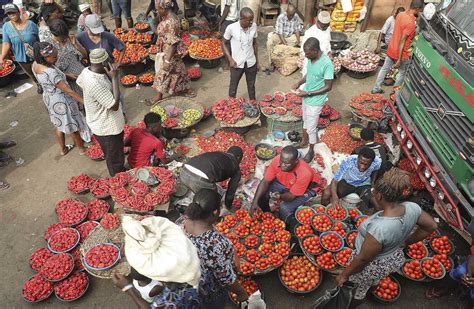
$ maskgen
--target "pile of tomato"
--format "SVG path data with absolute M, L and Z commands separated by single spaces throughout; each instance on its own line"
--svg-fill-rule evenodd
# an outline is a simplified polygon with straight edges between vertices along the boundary
M 188 48 L 188 51 L 191 57 L 195 58 L 210 59 L 214 59 L 222 57 L 224 55 L 222 49 L 222 44 L 220 40 L 213 38 L 207 39 L 199 39 L 192 42 Z
M 357 141 L 351 138 L 349 134 L 349 125 L 345 124 L 341 124 L 336 122 L 327 127 L 321 137 L 321 142 L 324 142 L 330 148 L 332 152 L 336 152 L 344 154 L 351 154 L 354 149 L 359 146 L 365 143 L 362 141 Z M 375 135 L 375 141 L 383 144 L 383 138 L 381 134 L 377 133 Z
M 140 84 L 145 85 L 149 85 L 153 83 L 154 81 L 154 75 L 150 73 L 145 73 L 141 75 L 140 75 L 138 79 L 140 83 Z
M 288 256 L 290 249 L 290 233 L 285 230 L 285 223 L 281 220 L 275 217 L 270 213 L 264 213 L 259 210 L 255 211 L 252 217 L 248 211 L 244 209 L 239 209 L 232 215 L 225 216 L 222 221 L 216 224 L 215 228 L 225 236 L 233 243 L 236 253 L 240 256 L 241 262 L 238 271 L 245 276 L 254 274 L 267 272 L 275 268 L 279 267 Z
M 200 77 L 201 77 L 201 71 L 199 67 L 189 67 L 187 70 L 187 74 L 190 79 L 196 79 Z
M 304 256 L 293 256 L 284 262 L 283 266 L 279 269 L 279 274 L 281 281 L 288 290 L 295 292 L 301 292 L 299 293 L 309 292 L 317 288 L 321 281 L 321 271 L 314 265 Z
M 251 144 L 246 142 L 242 136 L 234 132 L 220 131 L 212 136 L 207 138 L 200 136 L 196 136 L 196 142 L 199 147 L 203 152 L 216 151 L 222 151 L 226 152 L 231 146 L 238 146 L 242 149 L 244 154 L 242 160 L 240 164 L 240 169 L 242 173 L 243 179 L 248 179 L 249 176 L 254 173 L 257 161 L 255 154 L 254 146 Z
M 3 77 L 11 73 L 15 68 L 15 66 L 11 60 L 5 60 L 2 67 L 0 67 L 0 77 Z

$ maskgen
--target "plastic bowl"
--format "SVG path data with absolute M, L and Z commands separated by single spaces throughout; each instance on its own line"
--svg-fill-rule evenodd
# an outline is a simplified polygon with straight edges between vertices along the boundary
M 443 264 L 439 261 L 438 261 L 441 265 L 442 270 L 442 274 L 441 277 L 433 277 L 429 275 L 426 273 L 425 272 L 422 266 L 424 261 L 430 260 L 434 260 L 433 259 L 432 257 L 426 257 L 420 260 L 420 264 L 423 274 L 428 277 L 435 280 L 439 280 L 444 278 L 446 274 L 446 270 Z
M 371 295 L 373 296 L 375 300 L 384 304 L 388 304 L 396 302 L 399 298 L 401 294 L 402 290 L 401 284 L 400 283 L 395 277 L 390 275 L 389 277 L 397 284 L 398 288 L 398 294 L 393 299 L 389 300 L 384 299 L 379 297 L 375 292 L 375 289 L 370 291 Z
M 340 219 L 336 219 L 332 217 L 328 214 L 328 210 L 331 208 L 331 204 L 329 204 L 326 208 L 326 212 L 325 212 L 328 217 L 329 217 L 333 220 L 338 221 L 343 221 L 347 219 L 349 215 L 347 209 L 341 206 L 338 207 L 340 207 L 344 210 L 345 214 L 344 218 Z
M 285 139 L 285 133 L 282 131 L 274 131 L 273 133 L 273 137 L 274 137 L 276 141 L 281 141 Z
M 76 297 L 77 298 L 67 300 L 62 298 L 58 296 L 55 290 L 54 291 L 55 297 L 59 300 L 63 302 L 71 302 L 76 300 L 82 297 L 87 291 L 90 285 L 90 280 L 88 275 L 86 275 L 87 279 L 87 284 L 85 288 L 81 294 Z M 77 271 L 80 272 L 80 271 L 81 270 Z
M 409 252 L 408 247 L 404 248 L 404 251 L 405 255 L 411 259 L 416 259 L 415 257 L 411 256 L 410 256 L 408 252 Z M 423 243 L 422 242 L 423 246 L 423 247 L 426 253 L 425 258 L 428 257 L 429 253 L 427 246 Z
M 96 247 L 96 246 L 95 246 L 89 249 L 84 256 L 84 257 L 82 260 L 84 267 L 88 268 L 89 270 L 96 271 L 105 271 L 110 269 L 116 265 L 121 258 L 120 248 L 116 245 L 112 243 L 105 243 L 101 244 L 96 245 L 109 245 L 114 247 L 117 248 L 118 252 L 118 254 L 116 260 L 110 265 L 106 267 L 99 268 L 88 265 L 86 260 L 85 257 L 89 251 Z
M 320 268 L 320 271 L 319 269 L 320 278 L 319 283 L 313 288 L 309 290 L 305 291 L 299 291 L 292 288 L 291 288 L 285 284 L 281 276 L 281 269 L 282 268 L 278 269 L 278 277 L 282 285 L 286 288 L 288 292 L 295 294 L 301 295 L 305 295 L 310 293 L 316 290 L 321 284 L 323 280 L 323 273 Z
M 337 257 L 336 259 L 336 254 L 340 252 L 341 251 L 346 248 L 351 249 L 352 252 L 350 253 L 352 253 L 354 249 L 349 247 L 343 247 L 339 252 L 335 252 L 333 253 L 333 257 L 337 264 L 342 267 L 345 268 L 349 265 L 351 264 L 345 265 L 344 265 L 338 261 Z
M 340 235 L 337 233 L 333 231 L 328 231 L 320 234 L 320 241 L 322 248 L 330 252 L 339 252 L 343 247 L 344 249 L 344 238 Z M 337 236 L 341 241 L 341 245 L 339 248 L 332 250 L 325 247 L 322 242 L 322 238 L 325 236 L 329 235 L 332 234 L 333 234 Z
M 406 278 L 410 280 L 416 281 L 418 282 L 425 281 L 426 277 L 426 276 L 422 270 L 423 276 L 423 277 L 419 279 L 415 279 L 410 277 L 405 274 L 404 267 L 406 263 L 413 261 L 417 261 L 418 260 L 409 259 L 405 261 L 405 262 L 400 269 L 401 274 Z M 420 266 L 421 268 L 421 265 Z
M 256 157 L 261 160 L 268 160 L 272 159 L 276 156 L 276 152 L 273 146 L 270 145 L 265 143 L 259 143 L 254 146 Z M 260 148 L 266 148 L 271 150 L 272 152 L 271 156 L 269 157 L 263 157 L 257 153 L 257 150 Z
M 347 247 L 352 248 L 350 249 L 354 249 L 356 247 L 354 246 L 350 246 L 348 240 L 348 236 L 353 233 L 357 232 L 358 234 L 358 230 L 351 230 L 347 232 L 346 235 L 345 240 Z M 354 241 L 355 243 L 355 238 L 353 243 L 355 244 Z
M 311 225 L 315 231 L 322 233 L 326 232 L 331 231 L 331 230 L 333 227 L 334 223 L 332 218 L 325 214 L 316 214 L 311 220 Z M 325 216 L 329 218 L 331 222 L 331 226 L 330 226 L 329 230 L 325 231 L 320 230 L 317 228 L 315 226 L 313 222 L 315 217 L 317 217 L 318 216 Z
M 64 253 L 67 254 L 69 256 L 72 264 L 72 267 L 70 271 L 62 278 L 55 280 L 51 280 L 47 278 L 46 278 L 42 275 L 45 280 L 52 282 L 59 282 L 63 280 L 68 277 L 74 271 L 75 267 L 74 257 L 70 254 L 68 253 Z
M 47 299 L 53 294 L 54 290 L 54 286 L 53 285 L 53 289 L 51 289 L 50 293 L 46 295 L 41 299 L 39 299 L 35 301 L 31 301 L 26 299 L 23 295 L 23 292 L 22 295 L 23 300 L 29 303 L 38 303 Z M 29 281 L 35 277 L 36 276 L 42 276 L 38 274 L 36 274 L 28 279 L 25 283 Z M 47 280 L 43 278 L 43 279 L 47 281 Z
M 307 206 L 301 206 L 297 208 L 295 212 L 295 217 L 299 224 L 300 223 L 302 225 L 306 225 L 306 224 L 300 221 L 297 216 L 299 212 L 305 209 L 311 209 L 312 213 L 313 211 L 313 216 L 312 218 L 317 214 L 315 210 L 311 207 Z M 312 226 L 312 222 L 308 224 Z M 312 221 L 312 219 L 310 220 Z M 314 227 L 313 228 L 314 230 Z
M 448 239 L 448 243 L 449 242 L 451 246 L 451 251 L 446 255 L 450 255 L 454 253 L 455 249 L 454 245 L 452 241 Z M 433 248 L 432 244 L 432 241 L 433 240 L 429 241 L 429 245 L 432 250 L 437 254 L 442 254 L 438 252 Z
M 66 227 L 60 229 L 51 235 L 47 242 L 47 246 L 50 251 L 57 254 L 62 253 L 68 252 L 74 249 L 78 244 L 80 240 L 80 234 L 78 230 L 74 228 L 70 227 Z M 72 230 L 76 232 L 78 238 L 74 245 L 66 250 L 62 251 L 56 251 L 51 248 L 50 243 L 52 237 L 56 234 L 64 230 L 66 230 L 68 229 Z
M 299 238 L 300 246 L 301 250 L 307 254 L 310 255 L 314 256 L 323 253 L 324 249 L 322 246 L 320 239 L 320 236 L 316 235 L 307 235 L 300 239 Z M 308 252 L 303 246 L 303 243 L 305 239 L 312 237 L 315 237 L 313 236 L 318 236 L 319 238 L 319 242 L 321 246 L 321 250 L 319 252 L 315 253 Z

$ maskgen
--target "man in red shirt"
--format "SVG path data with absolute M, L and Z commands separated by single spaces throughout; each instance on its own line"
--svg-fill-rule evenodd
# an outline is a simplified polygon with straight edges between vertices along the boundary
M 309 164 L 298 158 L 298 152 L 296 148 L 292 146 L 287 146 L 282 149 L 281 155 L 274 158 L 265 171 L 264 179 L 259 183 L 252 205 L 252 213 L 258 206 L 264 211 L 275 211 L 269 204 L 271 198 L 273 201 L 280 202 L 279 214 L 281 219 L 286 221 L 290 216 L 294 214 L 295 210 L 316 195 L 314 188 L 318 186 L 321 182 L 321 178 Z
M 135 128 L 131 133 L 129 138 L 125 142 L 125 146 L 131 146 L 130 153 L 128 157 L 128 162 L 131 168 L 134 168 L 146 166 L 155 166 L 160 163 L 167 164 L 182 157 L 184 153 L 177 153 L 169 157 L 166 156 L 165 147 L 165 141 L 161 139 L 160 133 L 162 129 L 161 122 L 161 117 L 155 113 L 149 113 L 145 115 L 144 120 L 146 128 Z
M 371 93 L 384 93 L 383 89 L 381 89 L 381 86 L 387 73 L 392 69 L 390 68 L 398 69 L 397 77 L 394 86 L 398 86 L 403 82 L 409 61 L 408 50 L 412 39 L 415 33 L 415 22 L 418 15 L 423 9 L 424 4 L 423 0 L 412 0 L 409 10 L 398 14 L 395 21 L 394 30 L 393 34 L 387 49 L 387 55 L 383 66 L 380 70 L 377 77 L 376 83 Z

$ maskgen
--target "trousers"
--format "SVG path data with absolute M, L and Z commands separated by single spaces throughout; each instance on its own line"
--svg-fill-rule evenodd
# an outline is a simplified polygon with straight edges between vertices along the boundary
M 382 89 L 380 88 L 385 78 L 386 74 L 390 72 L 391 69 L 395 63 L 395 60 L 387 56 L 382 67 L 379 72 L 377 77 L 375 87 L 374 85 L 373 91 L 376 91 Z M 398 70 L 398 72 L 394 86 L 400 86 L 405 77 L 408 66 L 409 60 L 406 60 L 402 61 L 400 66 Z
M 111 177 L 112 177 L 117 173 L 125 171 L 124 162 L 125 159 L 123 150 L 124 146 L 123 139 L 124 131 L 116 135 L 99 136 L 95 135 L 104 153 L 105 158 L 108 170 Z
M 238 86 L 243 74 L 245 73 L 246 80 L 247 84 L 247 88 L 250 100 L 256 100 L 255 81 L 256 83 L 257 70 L 258 68 L 256 64 L 251 67 L 247 67 L 246 63 L 243 68 L 230 68 L 230 80 L 229 93 L 229 97 L 236 97 Z

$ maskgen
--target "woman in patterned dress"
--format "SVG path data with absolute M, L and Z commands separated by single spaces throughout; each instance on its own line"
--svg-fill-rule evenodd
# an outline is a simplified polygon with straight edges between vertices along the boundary
M 374 188 L 372 189 L 373 195 L 381 209 L 366 220 L 358 228 L 359 234 L 355 240 L 355 249 L 352 254 L 350 265 L 340 274 L 335 278 L 340 287 L 348 280 L 356 284 L 354 297 L 349 308 L 355 308 L 362 303 L 369 289 L 378 284 L 380 280 L 401 268 L 405 261 L 403 246 L 409 245 L 422 240 L 428 236 L 436 229 L 437 225 L 431 216 L 421 209 L 419 205 L 412 202 L 404 201 L 410 192 L 411 184 L 409 175 L 397 168 L 392 168 L 376 181 Z
M 186 54 L 187 50 L 179 35 L 180 27 L 180 23 L 178 17 L 172 12 L 173 4 L 173 0 L 156 0 L 156 7 L 161 20 L 157 28 L 158 39 L 157 44 L 159 52 L 157 53 L 155 61 L 155 80 L 154 87 L 158 93 L 151 101 L 146 101 L 151 105 L 162 99 L 164 94 L 174 95 L 175 94 L 183 94 L 186 96 L 196 96 L 190 87 L 190 81 L 187 75 L 187 71 L 184 63 L 182 59 Z
M 68 25 L 61 19 L 57 19 L 50 22 L 49 27 L 53 36 L 46 41 L 50 43 L 55 47 L 58 52 L 58 58 L 55 64 L 56 67 L 65 74 L 70 87 L 77 93 L 82 96 L 82 89 L 75 82 L 78 76 L 84 68 L 84 66 L 81 61 L 83 58 L 87 60 L 87 52 L 76 39 L 75 35 L 69 33 Z
M 38 81 L 43 86 L 43 99 L 50 116 L 51 121 L 56 128 L 55 133 L 57 140 L 61 150 L 61 155 L 66 155 L 75 146 L 81 148 L 81 154 L 85 152 L 84 142 L 80 135 L 80 131 L 85 128 L 85 123 L 78 107 L 78 102 L 83 103 L 82 97 L 71 89 L 66 80 L 66 75 L 58 69 L 55 65 L 58 58 L 58 52 L 51 43 L 44 42 L 37 42 L 34 46 L 34 56 L 35 60 L 32 67 L 33 72 Z M 65 145 L 65 134 L 70 134 L 74 142 L 74 145 Z
M 201 261 L 201 278 L 199 286 L 200 299 L 202 308 L 217 309 L 224 308 L 227 298 L 227 291 L 235 293 L 239 302 L 242 302 L 248 299 L 249 295 L 239 283 L 234 268 L 234 258 L 236 258 L 234 252 L 232 243 L 223 235 L 215 230 L 213 226 L 219 218 L 220 212 L 221 197 L 217 192 L 207 189 L 201 189 L 195 195 L 192 203 L 186 208 L 186 219 L 184 223 L 184 229 L 188 237 L 197 248 L 198 255 Z

